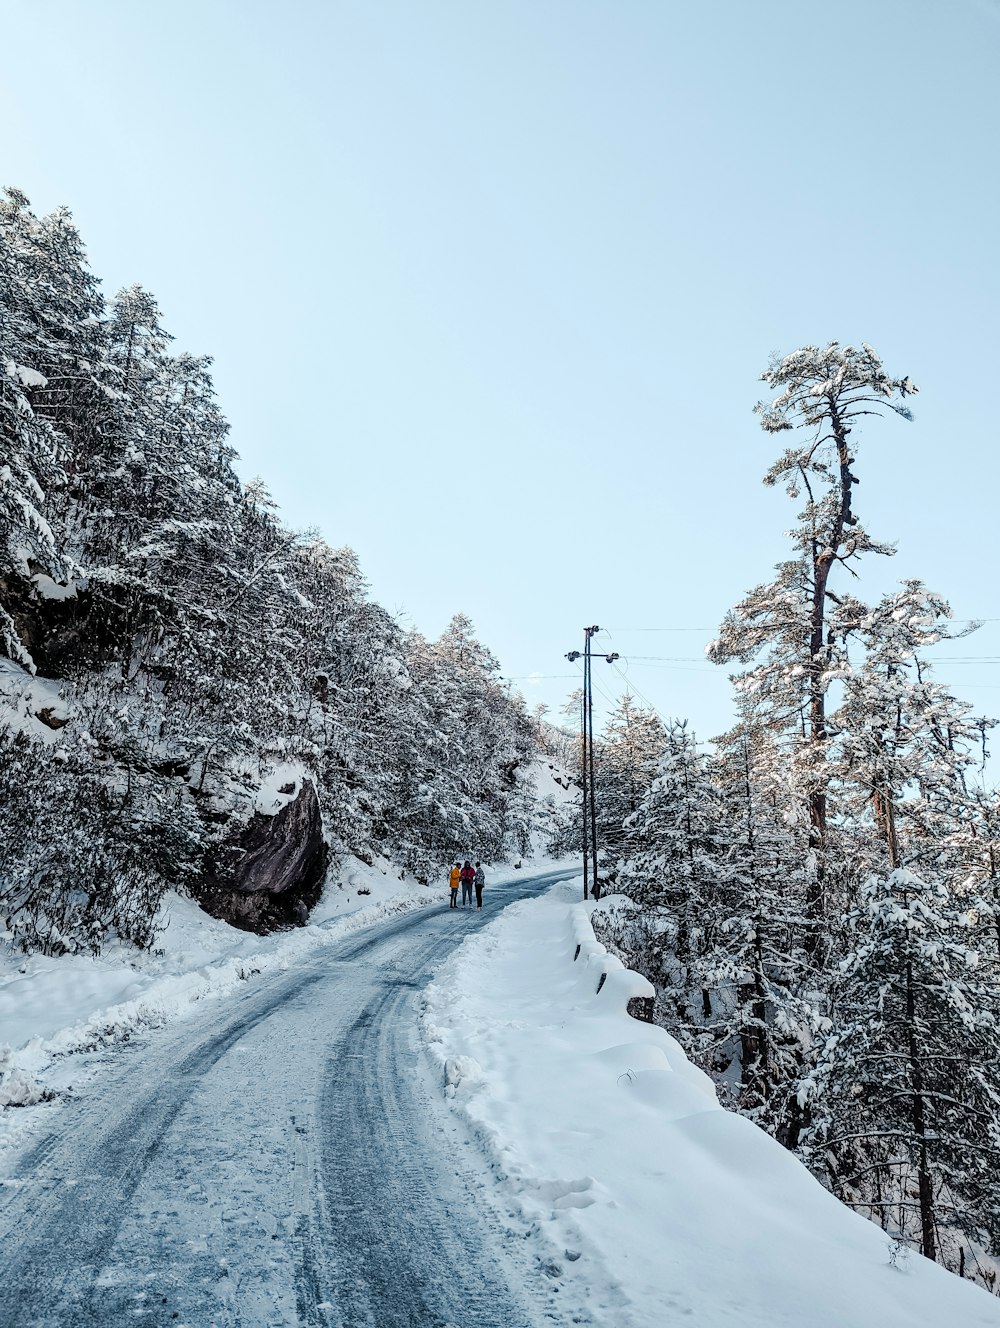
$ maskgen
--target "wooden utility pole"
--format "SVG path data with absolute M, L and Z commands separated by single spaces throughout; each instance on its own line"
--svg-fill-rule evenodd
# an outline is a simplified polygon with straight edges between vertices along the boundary
M 587 691 L 588 677 L 585 663 L 584 678 L 584 686 L 581 702 L 581 759 L 582 781 L 582 837 L 583 859 L 583 897 L 585 901 L 589 896 L 588 881 L 588 813 L 589 809 L 588 792 L 588 699 Z
M 582 829 L 582 853 L 583 857 L 584 899 L 589 899 L 591 892 L 589 867 L 593 868 L 593 898 L 599 898 L 600 890 L 597 872 L 598 850 L 594 758 L 592 666 L 591 640 L 600 630 L 599 626 L 584 627 L 584 650 L 567 652 L 566 658 L 572 663 L 582 657 L 584 662 L 584 681 L 581 710 Z M 606 656 L 610 664 L 617 659 L 618 654 Z
M 585 629 L 585 698 L 587 709 L 587 757 L 589 764 L 590 827 L 593 874 L 592 894 L 596 900 L 600 897 L 600 885 L 598 877 L 598 855 L 597 830 L 594 755 L 592 665 L 591 639 L 599 631 L 599 627 L 594 626 Z

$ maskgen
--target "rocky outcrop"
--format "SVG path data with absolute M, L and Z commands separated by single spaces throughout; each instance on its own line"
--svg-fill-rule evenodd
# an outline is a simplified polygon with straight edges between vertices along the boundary
M 199 902 L 209 913 L 239 927 L 262 934 L 286 926 L 302 924 L 319 897 L 329 857 L 315 785 L 303 780 L 297 795 L 270 815 L 256 812 L 249 820 L 227 830 L 209 858 L 206 874 L 198 893 Z

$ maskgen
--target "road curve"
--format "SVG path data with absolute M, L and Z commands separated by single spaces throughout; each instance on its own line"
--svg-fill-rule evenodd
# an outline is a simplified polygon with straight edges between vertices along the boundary
M 85 1092 L 54 1114 L 52 1132 L 27 1153 L 0 1195 L 0 1324 L 5 1328 L 153 1325 L 175 1328 L 530 1328 L 561 1321 L 518 1239 L 483 1201 L 489 1180 L 441 1099 L 417 1040 L 418 993 L 461 938 L 490 919 L 499 905 L 537 892 L 567 872 L 534 876 L 494 891 L 484 912 L 425 908 L 358 932 L 287 972 L 256 978 L 239 998 L 207 1003 L 194 1015 L 118 1051 Z

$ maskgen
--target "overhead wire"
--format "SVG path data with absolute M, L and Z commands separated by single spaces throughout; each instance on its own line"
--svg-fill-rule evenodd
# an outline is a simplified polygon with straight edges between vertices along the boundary
M 620 657 L 631 665 L 656 671 L 697 672 L 712 674 L 724 679 L 728 679 L 728 674 L 718 667 L 701 665 L 696 656 L 686 659 L 679 657 L 659 657 L 624 655 Z M 931 664 L 974 664 L 995 665 L 1000 664 L 1000 656 L 983 655 L 958 657 L 941 656 L 927 660 Z M 504 682 L 560 680 L 581 676 L 577 673 L 557 675 L 547 675 L 535 673 L 527 675 L 501 675 Z M 965 685 L 976 685 L 970 681 Z
M 509 682 L 524 681 L 563 679 L 570 678 L 577 676 L 576 674 L 558 675 L 543 675 L 534 673 L 529 675 L 521 675 L 515 676 L 501 675 L 503 681 Z
M 591 685 L 596 688 L 612 708 L 619 703 L 620 698 L 615 698 L 610 696 L 600 683 L 595 681 L 593 670 L 591 672 Z
M 604 690 L 600 683 L 596 682 L 592 670 L 591 677 L 591 686 L 596 688 L 608 703 L 612 707 L 616 706 L 620 699 L 612 697 Z M 582 681 L 582 671 L 578 665 L 578 676 L 580 676 Z
M 616 663 L 612 666 L 620 675 L 628 689 L 635 692 L 656 715 L 665 728 L 669 727 L 668 722 L 650 699 L 643 694 L 639 688 L 634 686 L 627 674 L 620 669 Z
M 655 671 L 691 672 L 712 673 L 718 673 L 721 671 L 714 667 L 703 666 L 692 664 L 675 664 L 644 662 L 640 661 L 635 663 L 634 667 Z M 623 656 L 630 663 L 634 662 L 629 656 Z
M 603 629 L 609 632 L 634 632 L 638 633 L 703 631 L 710 632 L 716 631 L 718 627 L 692 626 L 637 626 L 619 627 Z M 963 619 L 954 619 L 950 620 L 951 625 L 959 626 L 963 624 L 1000 622 L 1000 617 L 978 617 L 974 616 Z
M 723 670 L 706 664 L 704 656 L 658 656 L 637 654 L 619 656 L 627 666 L 663 671 L 711 673 L 728 681 L 728 674 Z M 627 627 L 601 628 L 601 634 L 611 637 L 612 633 L 709 632 L 713 628 L 690 626 Z M 981 664 L 989 666 L 1000 664 L 1000 655 L 940 656 L 927 660 L 932 664 Z M 636 684 L 630 672 L 623 671 L 615 661 L 609 661 L 627 689 L 638 696 L 658 717 L 662 722 L 666 722 L 660 710 Z M 576 678 L 582 681 L 582 669 L 578 664 L 573 673 L 548 675 L 535 673 L 502 678 L 506 682 L 562 680 Z M 619 704 L 621 697 L 612 697 L 592 672 L 592 686 L 612 709 Z M 964 623 L 1000 623 L 1000 617 L 953 619 L 955 627 Z M 968 681 L 962 686 L 1000 691 L 1000 685 Z

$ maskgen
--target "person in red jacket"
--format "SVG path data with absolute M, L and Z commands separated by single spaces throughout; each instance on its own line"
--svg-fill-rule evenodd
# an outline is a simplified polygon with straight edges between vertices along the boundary
M 462 907 L 466 907 L 466 899 L 471 909 L 473 903 L 473 894 L 475 875 L 475 870 L 472 866 L 469 860 L 465 860 L 464 864 L 460 872 L 460 878 L 462 886 Z

